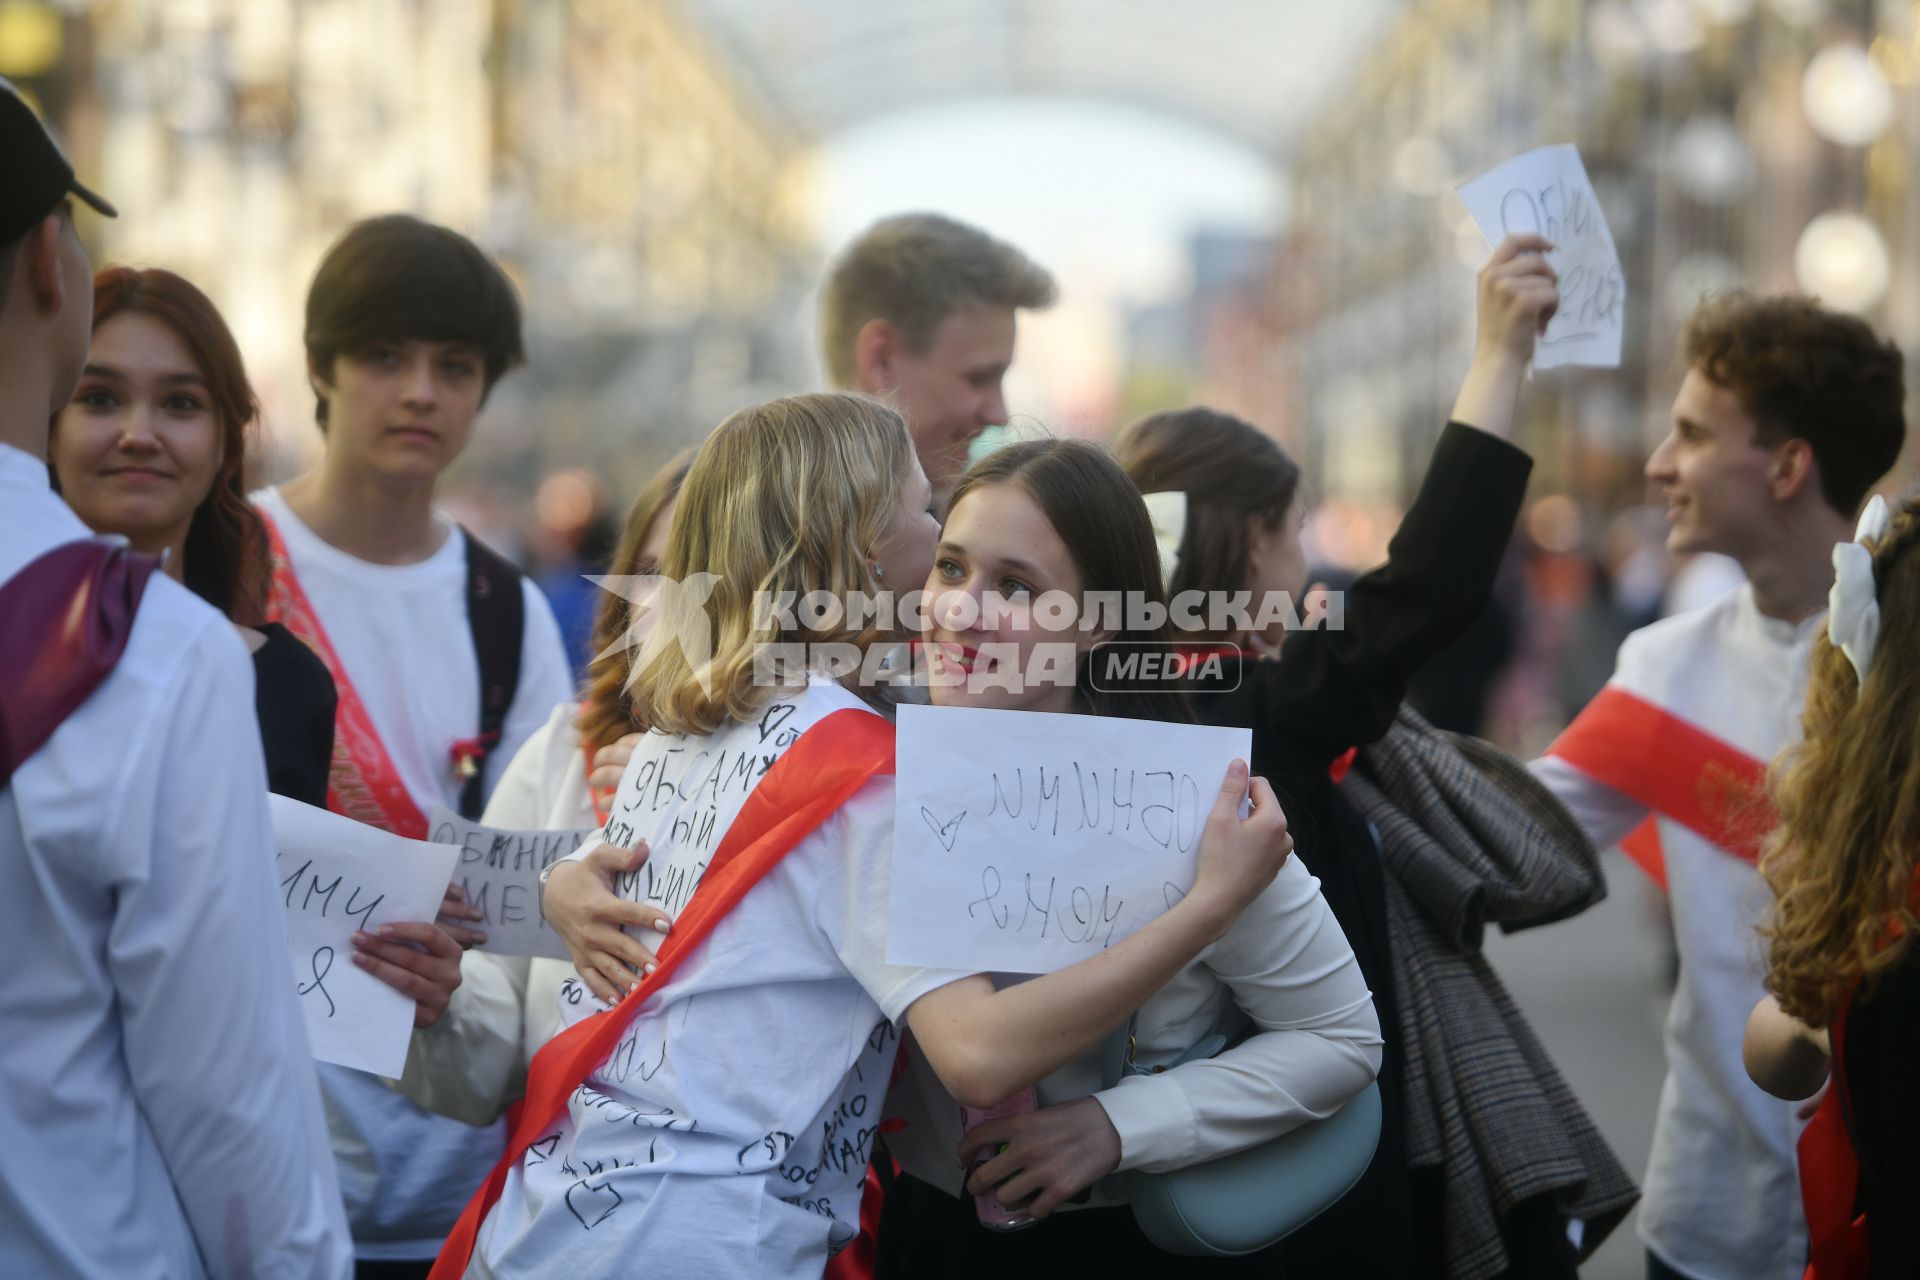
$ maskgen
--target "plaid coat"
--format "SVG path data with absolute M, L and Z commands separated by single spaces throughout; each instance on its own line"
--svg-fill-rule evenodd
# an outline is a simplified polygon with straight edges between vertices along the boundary
M 1585 1221 L 1580 1257 L 1589 1255 L 1625 1216 L 1639 1192 L 1573 1095 L 1479 949 L 1488 920 L 1510 931 L 1565 919 L 1604 897 L 1605 887 L 1594 848 L 1560 804 L 1514 760 L 1482 741 L 1438 732 L 1406 707 L 1387 736 L 1364 750 L 1340 790 L 1375 830 L 1387 879 L 1389 922 L 1406 1067 L 1405 1105 L 1409 1160 L 1413 1169 L 1439 1169 L 1444 1186 L 1446 1274 L 1458 1280 L 1499 1275 L 1512 1265 L 1502 1226 L 1521 1203 L 1543 1197 L 1567 1218 Z

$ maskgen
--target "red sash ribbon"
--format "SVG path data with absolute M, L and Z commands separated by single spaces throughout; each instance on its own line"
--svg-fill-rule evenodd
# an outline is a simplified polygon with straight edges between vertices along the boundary
M 1799 1138 L 1797 1149 L 1803 1207 L 1808 1224 L 1811 1258 L 1804 1280 L 1865 1280 L 1869 1272 L 1868 1228 L 1864 1216 L 1856 1212 L 1860 1165 L 1845 1120 L 1852 1107 L 1847 1093 L 1843 1045 L 1844 1029 L 1852 997 L 1842 1000 L 1829 1026 L 1831 1061 L 1829 1090 Z
M 482 1222 L 502 1193 L 508 1175 L 561 1112 L 574 1090 L 608 1059 L 645 1002 L 664 985 L 682 960 L 772 867 L 873 777 L 893 773 L 893 727 L 877 715 L 851 707 L 830 713 L 804 733 L 755 786 L 708 864 L 698 886 L 657 955 L 657 967 L 614 1006 L 566 1028 L 539 1050 L 529 1067 L 525 1097 L 512 1124 L 505 1154 L 471 1199 L 436 1260 L 429 1280 L 457 1280 L 467 1270 Z
M 1858 983 L 1839 1002 L 1828 1027 L 1830 1050 L 1830 1090 L 1799 1139 L 1798 1148 L 1803 1207 L 1809 1226 L 1811 1260 L 1803 1280 L 1866 1280 L 1870 1272 L 1870 1228 L 1864 1214 L 1856 1212 L 1861 1169 L 1848 1122 L 1853 1110 L 1846 1084 L 1844 1041 L 1847 1021 Z M 1920 912 L 1920 867 L 1915 867 L 1909 889 L 1908 910 Z M 1881 945 L 1892 945 L 1903 933 L 1896 918 L 1888 924 Z
M 320 658 L 332 677 L 337 693 L 336 721 L 326 806 L 334 812 L 409 838 L 425 840 L 428 833 L 428 820 L 414 802 L 372 722 L 363 700 L 359 697 L 295 573 L 282 536 L 269 512 L 258 510 L 267 534 L 272 573 L 266 612 L 267 620 L 281 623 Z
M 159 565 L 159 560 L 104 541 L 85 539 L 59 545 L 30 562 L 0 586 L 0 617 L 8 620 L 0 635 L 0 789 L 9 785 L 12 773 L 39 749 L 112 673 L 128 642 L 148 580 Z
M 1587 775 L 1689 829 L 1728 854 L 1753 863 L 1777 817 L 1764 791 L 1767 764 L 1662 708 L 1609 683 L 1550 746 L 1547 754 L 1566 760 Z M 1622 847 L 1663 889 L 1666 884 L 1664 860 L 1652 818 L 1622 840 Z

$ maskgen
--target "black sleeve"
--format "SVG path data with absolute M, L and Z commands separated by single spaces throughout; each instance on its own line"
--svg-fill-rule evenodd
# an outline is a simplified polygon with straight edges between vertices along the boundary
M 264 624 L 269 641 L 255 653 L 256 707 L 271 792 L 325 808 L 334 738 L 337 691 L 324 662 L 291 633 L 278 624 Z
M 1920 947 L 1910 945 L 1907 954 L 1877 982 L 1869 998 L 1856 997 L 1846 1022 L 1844 1056 L 1852 1112 L 1849 1125 L 1861 1167 L 1859 1206 L 1867 1215 L 1873 1277 L 1920 1275 L 1920 1215 L 1912 1211 L 1920 1201 L 1920 1165 L 1911 1157 L 1920 1146 L 1920 1093 L 1913 1085 L 1920 1067 Z
M 1256 750 L 1292 778 L 1310 782 L 1347 749 L 1376 742 L 1391 726 L 1412 675 L 1428 658 L 1454 642 L 1484 609 L 1523 499 L 1533 460 L 1522 450 L 1474 428 L 1451 421 L 1442 433 L 1417 496 L 1391 542 L 1387 563 L 1362 575 L 1347 592 L 1342 628 L 1295 632 L 1286 639 L 1281 660 L 1247 663 L 1243 673 L 1255 711 Z

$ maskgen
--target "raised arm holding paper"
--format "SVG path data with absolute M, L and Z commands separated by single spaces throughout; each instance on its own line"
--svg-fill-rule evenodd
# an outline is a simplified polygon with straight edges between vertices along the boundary
M 1444 1183 L 1438 1152 L 1425 1152 L 1418 1179 L 1410 1156 L 1406 1085 L 1424 1011 L 1405 980 L 1388 913 L 1389 877 L 1366 821 L 1339 788 L 1358 753 L 1392 729 L 1414 670 L 1455 642 L 1484 608 L 1524 497 L 1532 460 L 1511 442 L 1526 367 L 1564 304 L 1551 236 L 1495 232 L 1496 245 L 1478 279 L 1476 344 L 1457 402 L 1384 563 L 1359 577 L 1345 594 L 1341 626 L 1269 628 L 1264 614 L 1223 627 L 1210 623 L 1180 636 L 1185 653 L 1214 660 L 1196 671 L 1193 706 L 1203 723 L 1251 727 L 1254 771 L 1271 778 L 1298 835 L 1299 853 L 1356 952 L 1387 1038 L 1379 1080 L 1385 1116 L 1379 1149 L 1365 1178 L 1340 1203 L 1284 1241 L 1276 1252 L 1299 1274 L 1405 1275 L 1444 1255 L 1445 1242 L 1422 1226 L 1456 1216 L 1482 1226 L 1520 1274 L 1572 1266 L 1567 1236 L 1553 1224 L 1582 1196 L 1603 1209 L 1632 1201 L 1631 1183 L 1608 1159 L 1527 1185 L 1543 1226 L 1507 1234 L 1480 1178 L 1477 1199 L 1461 1200 L 1474 1182 Z M 1306 516 L 1299 466 L 1269 434 L 1226 413 L 1192 409 L 1152 415 L 1125 428 L 1115 445 L 1120 460 L 1149 501 L 1178 498 L 1183 512 L 1161 536 L 1173 592 L 1252 593 L 1255 600 L 1300 600 L 1309 580 L 1299 533 Z M 1170 1087 L 1217 1072 L 1216 1061 L 1176 1066 L 1164 1074 Z M 1447 1073 L 1446 1060 L 1427 1060 L 1423 1072 Z M 1543 1163 L 1514 1172 L 1532 1179 Z

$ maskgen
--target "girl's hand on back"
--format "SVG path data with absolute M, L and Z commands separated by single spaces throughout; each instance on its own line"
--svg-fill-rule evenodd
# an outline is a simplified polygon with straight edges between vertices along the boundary
M 1218 927 L 1223 934 L 1242 909 L 1271 884 L 1294 849 L 1286 819 L 1270 786 L 1262 777 L 1249 778 L 1246 762 L 1235 760 L 1229 769 L 1204 827 L 1200 844 L 1196 879 L 1188 898 L 1219 914 Z M 1243 820 L 1238 813 L 1243 798 L 1251 798 L 1252 808 Z
M 616 789 L 637 746 L 644 738 L 644 734 L 637 732 L 625 735 L 614 742 L 601 747 L 593 754 L 588 786 L 597 794 L 611 799 L 611 793 Z
M 596 997 L 609 1004 L 617 1002 L 655 964 L 655 952 L 625 931 L 626 926 L 650 928 L 665 934 L 671 918 L 651 905 L 626 901 L 615 892 L 616 876 L 636 870 L 649 854 L 644 841 L 631 850 L 604 843 L 580 860 L 556 863 L 550 871 L 542 895 L 542 908 L 547 922 L 565 943 L 577 972 Z

